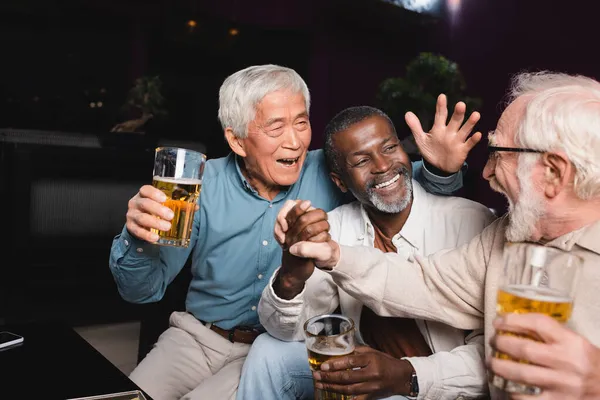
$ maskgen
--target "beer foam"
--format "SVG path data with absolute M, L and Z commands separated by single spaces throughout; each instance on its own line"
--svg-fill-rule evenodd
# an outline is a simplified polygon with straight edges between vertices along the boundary
M 558 303 L 568 303 L 572 302 L 572 298 L 555 289 L 525 285 L 509 285 L 509 286 L 501 288 L 501 290 L 515 296 L 535 301 Z
M 193 185 L 199 184 L 200 186 L 202 183 L 202 179 L 180 178 L 171 178 L 155 176 L 154 175 L 153 180 L 168 183 L 180 184 Z
M 351 347 L 341 348 L 334 347 L 336 348 L 326 347 L 328 348 L 316 348 L 314 347 L 310 348 L 311 351 L 318 354 L 326 356 L 342 356 L 351 354 L 354 350 L 354 346 Z

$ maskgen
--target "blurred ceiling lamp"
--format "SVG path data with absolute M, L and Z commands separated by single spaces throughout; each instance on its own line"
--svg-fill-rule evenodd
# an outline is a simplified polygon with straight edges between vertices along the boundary
M 462 0 L 447 0 L 447 7 L 450 12 L 450 13 L 455 14 L 460 10 L 461 6 Z
M 197 21 L 192 19 L 189 19 L 186 24 L 190 33 L 194 31 L 197 26 Z
M 228 32 L 230 36 L 237 36 L 239 34 L 239 30 L 236 28 L 230 28 Z

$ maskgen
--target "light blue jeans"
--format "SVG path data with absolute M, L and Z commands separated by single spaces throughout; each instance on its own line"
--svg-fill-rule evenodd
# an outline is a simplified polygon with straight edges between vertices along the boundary
M 314 396 L 313 378 L 309 367 L 307 351 L 304 342 L 287 342 L 281 341 L 265 333 L 259 336 L 252 345 L 243 366 L 241 378 L 237 394 L 237 400 L 312 400 Z M 405 396 L 392 396 L 385 400 L 405 400 Z

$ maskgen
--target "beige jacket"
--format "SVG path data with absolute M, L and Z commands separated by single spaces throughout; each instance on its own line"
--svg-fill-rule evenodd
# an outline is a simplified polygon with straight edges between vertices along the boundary
M 417 325 L 434 354 L 429 357 L 411 357 L 406 359 L 415 367 L 420 388 L 419 399 L 465 399 L 476 398 L 487 393 L 487 382 L 483 360 L 483 329 L 477 330 L 467 336 L 466 332 L 438 322 L 417 320 Z M 424 191 L 417 183 L 413 182 L 413 203 L 410 214 L 401 231 L 391 239 L 404 260 L 413 260 L 416 254 L 428 255 L 445 248 L 453 248 L 468 242 L 493 221 L 494 216 L 485 206 L 462 198 L 435 196 Z M 362 342 L 360 334 L 360 316 L 363 306 L 360 295 L 352 296 L 337 287 L 329 274 L 316 269 L 302 292 L 295 299 L 285 300 L 278 298 L 272 288 L 272 279 L 263 292 L 258 311 L 261 322 L 270 334 L 282 340 L 304 340 L 303 323 L 311 316 L 333 312 L 339 305 L 343 314 L 352 318 L 357 327 L 357 339 Z M 374 230 L 369 218 L 359 201 L 335 209 L 328 214 L 331 235 L 339 244 L 374 247 Z
M 329 272 L 334 281 L 345 291 L 351 295 L 359 295 L 367 305 L 381 315 L 413 317 L 442 322 L 464 329 L 474 329 L 485 328 L 486 355 L 490 356 L 489 339 L 493 333 L 492 322 L 496 314 L 496 296 L 500 274 L 503 268 L 503 249 L 505 242 L 505 230 L 508 220 L 506 216 L 495 221 L 470 242 L 456 249 L 442 251 L 427 257 L 416 257 L 416 263 L 412 263 L 396 255 L 369 248 L 341 246 L 341 257 L 338 265 Z M 570 327 L 590 340 L 595 346 L 600 346 L 600 301 L 598 297 L 600 286 L 600 220 L 578 230 L 562 236 L 552 241 L 546 245 L 575 253 L 584 259 L 584 267 L 577 286 L 574 310 L 569 323 Z

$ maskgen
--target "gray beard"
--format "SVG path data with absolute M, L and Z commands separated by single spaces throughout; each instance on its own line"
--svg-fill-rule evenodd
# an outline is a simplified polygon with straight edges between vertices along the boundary
M 399 172 L 403 179 L 404 191 L 404 196 L 387 203 L 380 195 L 375 192 L 373 188 L 368 187 L 366 191 L 369 200 L 378 211 L 389 214 L 395 214 L 401 212 L 409 205 L 412 198 L 412 182 L 409 174 L 407 168 L 402 168 Z
M 518 200 L 513 204 L 507 196 L 509 204 L 509 223 L 505 233 L 506 240 L 513 242 L 519 242 L 531 240 L 535 234 L 538 222 L 544 214 L 543 200 L 533 187 L 531 180 L 531 171 L 535 162 L 535 158 L 531 157 L 524 157 L 519 160 L 517 171 L 517 177 L 521 188 Z

